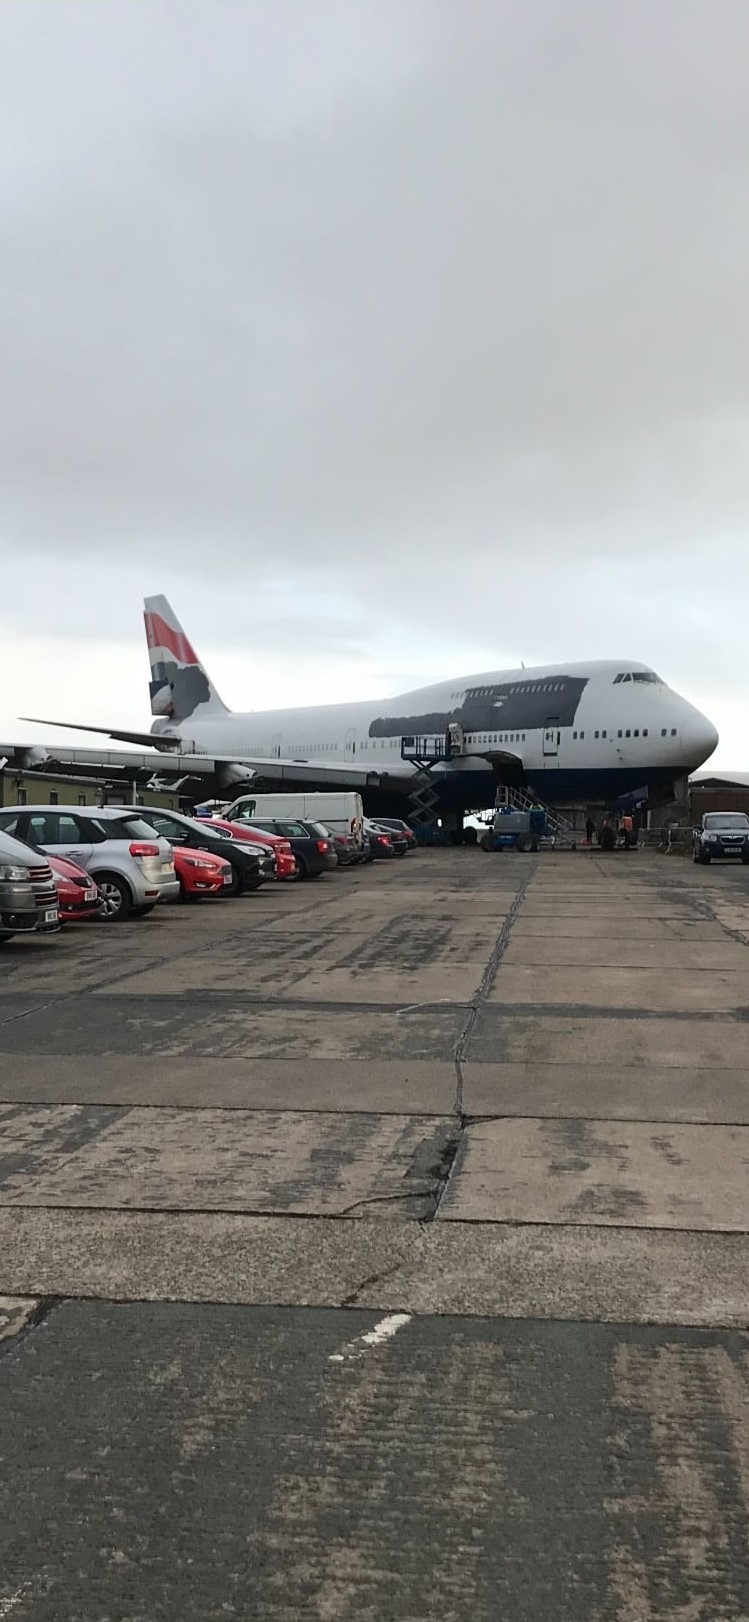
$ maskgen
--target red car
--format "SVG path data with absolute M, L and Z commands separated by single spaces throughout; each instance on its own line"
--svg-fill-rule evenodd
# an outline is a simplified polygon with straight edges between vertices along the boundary
M 80 865 L 67 857 L 47 855 L 46 859 L 52 870 L 58 894 L 58 903 L 60 923 L 85 920 L 98 917 L 103 899 L 94 880 Z
M 276 865 L 276 878 L 283 879 L 294 877 L 297 871 L 295 859 L 290 842 L 286 839 L 273 833 L 259 830 L 242 823 L 232 822 L 225 819 L 211 818 L 206 820 L 235 839 L 261 845 L 272 849 Z
M 174 864 L 180 887 L 180 900 L 189 900 L 208 895 L 231 894 L 232 870 L 229 862 L 211 852 L 175 845 L 172 850 Z

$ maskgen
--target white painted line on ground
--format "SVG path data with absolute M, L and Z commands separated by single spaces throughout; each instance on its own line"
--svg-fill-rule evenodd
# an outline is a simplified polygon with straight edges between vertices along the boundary
M 387 1316 L 381 1320 L 370 1330 L 364 1333 L 348 1344 L 341 1353 L 333 1354 L 329 1357 L 329 1361 L 339 1363 L 361 1356 L 366 1348 L 382 1344 L 391 1338 L 406 1324 L 411 1321 L 411 1314 L 396 1313 Z
M 411 1011 L 417 1011 L 423 1008 L 427 1008 L 438 1005 L 451 1005 L 455 1006 L 454 999 L 443 997 L 401 1007 L 396 1010 L 398 1016 Z

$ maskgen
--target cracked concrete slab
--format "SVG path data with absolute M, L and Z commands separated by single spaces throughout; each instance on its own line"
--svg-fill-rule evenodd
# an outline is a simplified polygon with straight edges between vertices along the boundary
M 296 1060 L 169 1057 L 140 1056 L 135 1066 L 130 1055 L 15 1055 L 0 1076 L 0 1102 L 135 1105 L 155 1107 L 263 1109 L 357 1113 L 445 1115 L 453 1110 L 457 1080 L 453 1061 L 394 1060 L 368 1061 L 365 1087 L 359 1065 L 351 1060 L 302 1058 Z
M 381 969 L 335 968 L 308 973 L 296 983 L 294 996 L 317 1003 L 323 998 L 342 1004 L 365 1000 L 369 1005 L 405 1006 L 419 1003 L 434 1006 L 440 1004 L 467 1004 L 475 992 L 483 970 L 483 957 L 476 956 L 473 962 L 464 963 L 452 962 L 447 971 L 444 964 L 418 968 L 412 971 L 402 968 L 387 970 Z
M 704 976 L 706 970 L 733 970 L 746 975 L 749 970 L 747 947 L 729 940 L 702 942 L 698 954 L 693 944 L 672 938 L 656 941 L 633 938 L 623 939 L 612 931 L 611 938 L 543 937 L 522 935 L 514 931 L 503 958 L 503 965 L 527 965 L 536 970 L 543 966 L 605 970 L 613 977 L 620 968 L 630 968 L 648 972 L 650 977 L 676 970 L 688 970 Z
M 480 1008 L 468 1045 L 468 1058 L 475 1061 L 592 1066 L 629 1065 L 699 1069 L 711 1073 L 742 1069 L 746 1063 L 749 1034 L 745 1021 L 730 1018 L 690 1017 L 599 1017 L 593 1009 L 589 1018 L 563 1012 L 531 1010 L 513 1014 L 496 1005 Z
M 0 1053 L 33 1055 L 112 1054 L 201 1058 L 320 1060 L 446 1059 L 451 1053 L 466 1019 L 462 1006 L 404 1010 L 368 1007 L 366 997 L 357 1009 L 330 1002 L 295 1005 L 291 1002 L 243 999 L 230 995 L 97 996 L 34 1009 L 34 1016 L 0 1024 Z
M 83 1106 L 14 1106 L 0 1109 L 0 1205 L 157 1209 L 161 1208 L 356 1215 L 366 1212 L 417 1219 L 427 1215 L 438 1193 L 446 1153 L 458 1129 L 456 1122 L 437 1118 L 258 1111 L 105 1109 Z
M 460 1143 L 455 1168 L 437 1213 L 440 1220 L 456 1220 L 675 1228 L 683 1230 L 724 1230 L 749 1234 L 749 1127 L 566 1119 L 497 1119 L 470 1123 Z
M 637 1064 L 487 1063 L 468 1061 L 463 1064 L 463 1109 L 468 1116 L 566 1117 L 596 1119 L 626 1119 L 646 1121 L 676 1121 L 749 1125 L 749 1086 L 745 1070 L 685 1068 Z
M 181 1213 L 0 1208 L 0 1289 L 33 1297 L 88 1297 L 119 1300 L 204 1301 L 327 1307 L 353 1300 L 384 1312 L 459 1313 L 473 1316 L 745 1327 L 749 1322 L 749 1245 L 744 1235 L 601 1227 L 502 1225 L 491 1223 L 387 1223 L 367 1217 L 354 1223 L 324 1218 Z
M 742 1618 L 746 1613 L 746 1336 L 736 1332 L 415 1317 L 380 1344 L 374 1313 L 215 1306 L 86 1303 L 63 1303 L 6 1364 L 2 1387 L 4 1452 L 11 1464 L 0 1483 L 0 1510 L 11 1554 L 3 1569 L 4 1607 L 46 1622 L 61 1617 L 153 1617 L 208 1622 L 235 1611 L 250 1622 L 447 1619 L 459 1622 L 613 1619 Z M 341 1356 L 355 1342 L 367 1355 Z
M 645 921 L 627 915 L 614 926 L 611 917 L 605 913 L 599 917 L 588 914 L 570 915 L 565 912 L 558 916 L 529 916 L 524 912 L 513 928 L 513 937 L 593 939 L 611 940 L 613 928 L 617 937 L 625 941 L 669 942 L 680 939 L 698 942 L 707 941 L 721 943 L 725 942 L 725 934 L 718 924 L 706 920 L 693 921 L 675 917 L 664 919 L 660 914 Z
M 503 963 L 500 967 L 490 994 L 491 1003 L 537 1003 L 645 1010 L 707 1013 L 744 1008 L 749 1014 L 749 965 L 732 972 L 714 968 L 709 974 L 674 968 L 653 973 L 651 969 L 618 965 L 614 968 L 589 965 L 582 972 L 579 967 Z

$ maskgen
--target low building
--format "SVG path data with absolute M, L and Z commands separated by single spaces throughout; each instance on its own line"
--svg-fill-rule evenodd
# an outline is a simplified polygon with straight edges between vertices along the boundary
M 704 813 L 723 811 L 737 811 L 749 814 L 749 773 L 734 772 L 722 773 L 705 771 L 694 775 L 689 784 L 689 798 L 691 821 L 696 825 Z

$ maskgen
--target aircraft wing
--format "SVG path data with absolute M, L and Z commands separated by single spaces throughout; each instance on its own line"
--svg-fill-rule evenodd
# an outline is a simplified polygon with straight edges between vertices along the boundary
M 108 737 L 115 741 L 130 743 L 153 749 L 166 746 L 170 749 L 179 747 L 180 739 L 151 733 L 121 730 L 79 723 L 69 723 L 43 718 L 20 717 L 19 720 L 41 725 L 47 725 L 96 734 Z
M 258 779 L 286 784 L 357 789 L 362 787 L 384 785 L 395 779 L 401 782 L 414 776 L 417 770 L 411 763 L 400 761 L 393 765 L 381 768 L 372 762 L 367 764 L 358 762 L 279 757 L 262 757 L 240 752 L 220 757 L 227 767 L 234 765 L 241 766 Z
M 312 760 L 302 757 L 298 758 L 254 755 L 241 751 L 211 754 L 216 765 L 241 765 L 259 778 L 287 783 L 357 788 L 377 785 L 393 779 L 405 780 L 414 776 L 416 769 L 411 763 L 399 760 L 382 768 L 370 762 Z M 182 766 L 193 757 L 205 773 L 209 751 L 204 748 L 199 749 L 186 737 L 175 737 L 158 733 L 130 731 L 36 718 L 22 717 L 24 721 L 98 734 L 114 740 L 158 751 L 167 767 L 170 754 L 177 755 Z

